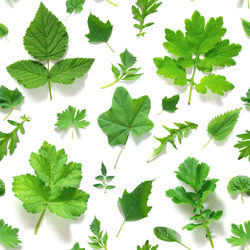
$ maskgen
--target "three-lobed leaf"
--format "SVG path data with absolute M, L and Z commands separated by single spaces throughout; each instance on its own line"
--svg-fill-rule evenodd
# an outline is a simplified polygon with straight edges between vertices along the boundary
M 162 107 L 163 111 L 174 112 L 178 109 L 176 106 L 178 104 L 179 100 L 179 95 L 175 95 L 169 98 L 167 96 L 162 99 Z
M 83 7 L 82 7 L 85 2 L 85 0 L 68 0 L 66 1 L 67 13 L 71 13 L 70 14 L 74 12 L 78 13 L 82 11 L 83 9 Z

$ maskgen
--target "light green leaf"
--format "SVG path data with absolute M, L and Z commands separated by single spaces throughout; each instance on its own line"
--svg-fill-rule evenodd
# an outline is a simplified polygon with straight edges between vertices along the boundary
M 78 13 L 82 11 L 83 9 L 83 7 L 82 7 L 85 2 L 85 0 L 68 0 L 66 1 L 67 13 L 71 13 L 75 12 Z
M 137 250 L 157 250 L 158 249 L 158 245 L 155 246 L 151 246 L 148 240 L 147 240 L 143 246 L 142 247 L 138 246 L 137 245 Z

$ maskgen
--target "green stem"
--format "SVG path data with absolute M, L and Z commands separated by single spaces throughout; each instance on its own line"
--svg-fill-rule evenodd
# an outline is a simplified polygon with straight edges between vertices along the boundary
M 5 36 L 6 41 L 9 43 L 9 38 L 8 40 L 7 36 Z
M 244 204 L 244 202 L 243 193 L 241 192 L 240 191 L 242 204 Z
M 115 52 L 111 46 L 106 42 L 106 44 L 110 49 L 114 54 Z M 107 1 L 108 1 L 109 0 L 107 0 Z
M 156 115 L 159 116 L 163 111 L 163 110 Z
M 114 166 L 114 169 L 116 169 L 118 162 L 122 152 L 123 152 L 124 149 L 126 145 L 127 140 L 124 145 L 122 147 L 119 153 Z
M 72 125 L 72 134 L 71 138 L 73 139 L 74 135 L 74 127 Z
M 214 248 L 214 244 L 212 239 L 211 234 L 208 227 L 206 222 L 204 218 L 202 218 L 203 224 L 206 230 L 206 234 L 209 239 L 211 247 Z
M 248 241 L 246 244 L 247 250 L 249 250 L 249 246 Z
M 109 0 L 105 0 L 114 6 L 116 6 L 118 5 L 114 3 Z
M 52 96 L 51 87 L 51 83 L 49 78 L 48 83 L 49 89 L 50 99 L 52 102 Z M 47 62 L 48 68 L 47 66 L 49 72 L 50 70 L 49 60 L 47 60 Z
M 248 1 L 248 8 L 250 8 L 250 5 L 249 0 Z
M 119 77 L 118 79 L 111 83 L 105 86 L 101 87 L 101 89 L 104 89 L 108 87 L 113 85 L 121 80 Z
M 185 248 L 189 250 L 190 250 L 192 249 L 180 242 L 177 242 Z
M 120 233 L 123 228 L 126 221 L 127 220 L 124 220 L 116 236 L 118 238 Z
M 5 120 L 9 117 L 12 112 L 14 108 L 15 107 L 12 107 L 8 114 L 6 115 L 8 116 L 4 116 L 6 117 L 2 120 Z
M 43 211 L 36 225 L 34 233 L 37 234 L 39 228 L 44 215 L 47 207 L 43 210 Z
M 194 84 L 194 80 L 195 74 L 197 67 L 195 63 L 194 68 L 191 80 L 190 81 L 190 90 L 189 94 L 188 105 L 190 105 L 191 101 L 191 97 Z
M 212 136 L 209 140 L 203 147 L 204 148 L 208 145 L 213 138 Z

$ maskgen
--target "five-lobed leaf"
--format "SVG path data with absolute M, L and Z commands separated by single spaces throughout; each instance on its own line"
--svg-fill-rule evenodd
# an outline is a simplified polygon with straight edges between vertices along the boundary
M 20 245 L 20 243 L 22 243 L 23 242 L 19 240 L 18 235 L 19 229 L 15 228 L 13 228 L 7 224 L 1 219 L 0 222 L 0 243 L 4 245 L 6 247 L 13 248 Z
M 147 240 L 143 246 L 142 247 L 138 246 L 137 245 L 137 250 L 157 250 L 158 249 L 158 245 L 154 246 L 150 245 L 149 241 Z
M 68 0 L 66 1 L 67 13 L 71 13 L 70 14 L 74 12 L 78 13 L 82 11 L 83 9 L 83 7 L 82 7 L 85 2 L 85 0 Z
M 247 131 L 243 134 L 240 134 L 236 136 L 241 139 L 241 141 L 237 141 L 239 142 L 233 146 L 237 148 L 240 149 L 240 154 L 238 158 L 239 160 L 245 157 L 249 159 L 250 162 L 250 131 L 246 130 Z

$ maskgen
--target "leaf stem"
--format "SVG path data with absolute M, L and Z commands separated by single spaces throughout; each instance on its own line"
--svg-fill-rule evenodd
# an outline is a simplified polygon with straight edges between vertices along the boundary
M 110 49 L 114 54 L 115 52 L 112 47 L 107 43 L 109 42 L 106 42 L 106 44 Z M 107 1 L 108 1 L 109 0 L 107 0 Z
M 120 233 L 123 228 L 126 221 L 125 218 L 116 236 L 118 238 Z
M 109 0 L 105 0 L 114 6 L 118 6 L 118 5 L 114 3 Z
M 248 8 L 250 8 L 250 5 L 249 0 L 248 1 Z
M 51 87 L 51 83 L 49 78 L 48 81 L 49 90 L 50 98 L 51 102 L 52 100 L 52 96 Z M 49 72 L 50 70 L 49 59 L 48 61 L 47 59 L 47 66 Z
M 72 135 L 71 137 L 73 140 L 74 136 L 74 126 L 72 126 Z
M 191 80 L 190 81 L 190 90 L 189 94 L 188 105 L 190 105 L 191 101 L 191 97 L 194 84 L 194 80 L 195 74 L 197 67 L 195 63 L 194 68 Z
M 36 225 L 34 233 L 37 234 L 38 232 L 38 230 L 39 228 L 44 215 L 47 208 L 47 206 L 43 211 Z
M 189 250 L 190 250 L 192 249 L 180 242 L 177 242 L 185 248 Z
M 104 89 L 108 87 L 113 85 L 121 80 L 119 77 L 118 79 L 111 83 L 105 86 L 101 87 L 101 89 Z
M 208 227 L 206 222 L 204 218 L 202 217 L 203 224 L 206 230 L 206 234 L 209 239 L 211 247 L 214 248 L 214 244 L 212 239 L 211 234 Z
M 210 143 L 213 138 L 212 136 L 209 140 L 203 147 L 204 148 Z
M 163 111 L 163 110 L 156 115 L 159 116 Z
M 8 114 L 7 114 L 3 120 L 3 121 L 7 119 L 10 115 L 12 112 L 14 108 L 15 107 L 12 107 Z
M 123 152 L 124 149 L 126 145 L 127 141 L 126 141 L 124 145 L 122 147 L 119 153 L 114 166 L 114 169 L 116 169 L 118 162 L 122 152 Z
M 240 191 L 242 204 L 244 204 L 244 202 L 243 193 L 241 192 Z
M 249 250 L 249 246 L 248 241 L 246 244 L 247 250 Z

